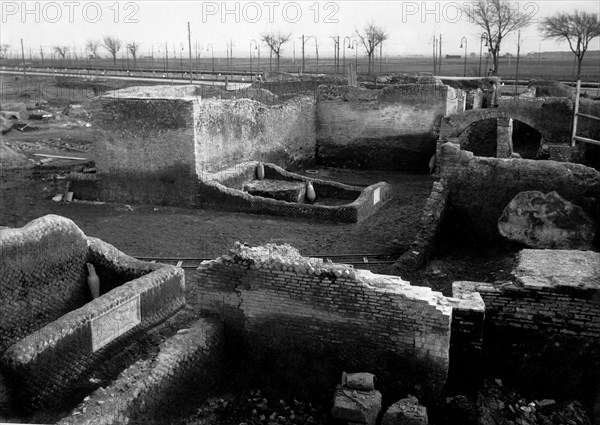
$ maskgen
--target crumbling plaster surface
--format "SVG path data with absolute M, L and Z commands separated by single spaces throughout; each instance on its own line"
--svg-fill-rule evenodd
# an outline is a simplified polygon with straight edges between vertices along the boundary
M 194 114 L 194 129 L 196 172 L 199 176 L 207 172 L 215 172 L 248 161 L 274 162 L 283 165 L 299 164 L 311 159 L 314 155 L 315 141 L 315 102 L 313 96 L 298 96 L 280 105 L 266 105 L 250 99 L 224 100 L 202 100 L 195 105 Z

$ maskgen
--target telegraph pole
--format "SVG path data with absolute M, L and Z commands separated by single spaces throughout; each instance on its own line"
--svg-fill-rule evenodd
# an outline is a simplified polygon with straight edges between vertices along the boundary
M 439 40 L 439 48 L 438 67 L 438 75 L 441 75 L 442 54 L 442 36 L 440 33 Z
M 188 20 L 187 24 L 188 34 L 188 46 L 189 56 L 190 76 L 190 84 L 194 83 L 193 82 L 193 70 L 192 57 L 191 40 L 191 36 L 190 23 Z
M 26 76 L 25 63 L 24 47 L 23 43 L 23 39 L 21 37 L 20 41 L 21 45 L 22 57 L 23 75 Z
M 302 73 L 306 72 L 305 71 L 305 44 L 312 36 L 305 37 L 303 34 L 301 38 L 302 42 Z

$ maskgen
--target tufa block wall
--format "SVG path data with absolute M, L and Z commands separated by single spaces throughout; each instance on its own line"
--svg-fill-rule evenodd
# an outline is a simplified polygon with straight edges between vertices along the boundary
M 406 367 L 394 378 L 406 380 L 406 385 L 422 384 L 434 392 L 439 391 L 445 380 L 449 361 L 448 355 L 452 309 L 450 302 L 442 295 L 425 287 L 414 287 L 397 277 L 377 275 L 341 264 L 329 264 L 317 259 L 304 258 L 293 248 L 287 245 L 250 248 L 238 243 L 229 255 L 204 263 L 189 276 L 186 298 L 189 304 L 202 311 L 215 312 L 222 315 L 227 326 L 252 336 L 251 341 L 266 341 L 271 335 L 283 335 L 273 343 L 280 347 L 286 337 L 307 348 L 337 347 L 341 352 L 336 368 L 343 367 L 344 359 L 350 359 L 354 367 L 368 367 L 385 374 L 385 365 L 377 361 L 381 354 L 392 354 L 398 357 L 394 368 L 402 364 Z M 415 378 L 417 368 L 422 373 Z M 335 370 L 336 377 L 341 370 Z
M 317 95 L 317 162 L 324 165 L 358 168 L 417 170 L 426 170 L 429 159 L 434 154 L 439 128 L 440 119 L 449 113 L 448 109 L 458 108 L 455 90 L 443 85 L 429 84 L 403 84 L 386 87 L 378 90 L 369 90 L 348 86 L 320 86 Z

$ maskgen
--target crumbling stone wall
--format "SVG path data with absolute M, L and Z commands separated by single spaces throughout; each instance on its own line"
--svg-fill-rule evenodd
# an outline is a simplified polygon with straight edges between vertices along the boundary
M 445 143 L 441 148 L 438 163 L 441 175 L 447 179 L 449 190 L 448 203 L 444 225 L 445 230 L 451 231 L 452 236 L 461 241 L 478 241 L 500 238 L 497 228 L 497 222 L 503 210 L 513 197 L 523 191 L 538 190 L 544 192 L 557 191 L 562 197 L 575 204 L 581 206 L 594 217 L 600 190 L 600 173 L 594 169 L 578 164 L 540 160 L 486 158 L 474 156 L 471 152 L 461 150 L 456 143 Z
M 313 96 L 299 96 L 280 105 L 265 106 L 259 102 L 248 99 L 226 100 L 202 100 L 194 112 L 194 152 L 196 172 L 200 177 L 204 173 L 213 173 L 240 163 L 253 160 L 276 163 L 283 166 L 297 165 L 313 160 L 315 147 L 315 102 Z
M 443 85 L 431 84 L 403 84 L 390 86 L 377 90 L 370 90 L 347 86 L 336 86 L 326 85 L 320 86 L 317 95 L 317 162 L 326 165 L 359 168 L 386 169 L 426 170 L 430 158 L 434 154 L 440 119 L 444 116 L 456 111 L 450 108 L 458 107 L 458 91 Z
M 251 336 L 249 339 L 263 350 L 283 346 L 288 338 L 323 355 L 321 365 L 307 365 L 311 368 L 325 366 L 328 357 L 335 357 L 335 369 L 346 367 L 370 370 L 388 377 L 388 381 L 403 380 L 402 385 L 409 390 L 415 383 L 428 388 L 430 394 L 440 390 L 447 374 L 452 308 L 447 298 L 429 288 L 412 286 L 398 277 L 371 274 L 346 265 L 325 263 L 321 260 L 304 258 L 292 246 L 269 246 L 252 248 L 237 244 L 230 254 L 203 264 L 189 275 L 186 298 L 189 304 L 198 310 L 220 313 L 229 327 Z M 387 369 L 381 358 L 385 355 L 393 355 L 397 359 Z M 344 369 L 322 371 L 321 375 L 336 376 Z M 305 376 L 308 383 L 311 373 L 307 369 Z
M 250 99 L 225 100 L 201 99 L 196 88 L 187 86 L 181 87 L 159 86 L 155 88 L 135 87 L 110 93 L 100 98 L 93 123 L 102 130 L 102 137 L 96 148 L 97 179 L 89 181 L 73 180 L 73 190 L 76 197 L 128 202 L 195 206 L 201 201 L 197 197 L 199 190 L 198 180 L 206 172 L 212 173 L 245 161 L 254 160 L 277 163 L 285 167 L 312 162 L 315 149 L 315 102 L 313 96 L 300 96 L 277 105 L 266 105 Z

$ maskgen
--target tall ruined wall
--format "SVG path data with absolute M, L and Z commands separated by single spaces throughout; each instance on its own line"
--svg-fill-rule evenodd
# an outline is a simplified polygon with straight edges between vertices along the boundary
M 213 173 L 240 163 L 252 160 L 266 162 L 271 162 L 284 166 L 302 163 L 313 159 L 315 148 L 315 102 L 313 96 L 299 96 L 280 105 L 265 105 L 249 99 L 227 100 L 203 100 L 194 113 L 196 173 L 200 176 L 204 173 Z
M 301 257 L 296 249 L 285 245 L 251 248 L 237 243 L 230 255 L 203 264 L 188 276 L 186 301 L 200 311 L 217 312 L 223 315 L 226 326 L 247 334 L 253 348 L 287 350 L 281 357 L 299 356 L 293 348 L 311 351 L 311 364 L 305 365 L 308 369 L 302 373 L 311 382 L 326 377 L 331 379 L 320 384 L 331 386 L 337 381 L 342 370 L 368 370 L 379 374 L 385 385 L 400 380 L 408 391 L 416 384 L 428 387 L 429 391 L 439 391 L 447 374 L 452 307 L 448 299 L 426 287 L 414 287 L 397 277 L 378 275 L 354 269 L 346 265 L 324 263 L 320 260 Z M 319 356 L 319 365 L 314 364 L 315 355 Z M 298 367 L 288 364 L 283 369 Z
M 125 93 L 101 98 L 98 113 L 94 114 L 94 124 L 102 130 L 101 140 L 96 144 L 95 153 L 98 177 L 96 190 L 100 199 L 125 202 L 170 204 L 193 204 L 193 195 L 197 192 L 195 171 L 194 148 L 194 112 L 198 107 L 199 99 L 194 97 L 174 98 L 150 98 L 130 97 Z M 130 96 L 141 96 L 142 93 L 135 91 Z M 75 196 L 80 196 L 76 191 Z
M 578 164 L 549 161 L 542 161 L 519 159 L 507 159 L 476 157 L 470 152 L 461 150 L 455 143 L 445 143 L 442 147 L 439 160 L 440 174 L 447 179 L 449 191 L 444 228 L 462 241 L 471 241 L 492 238 L 501 238 L 497 229 L 497 222 L 505 207 L 519 192 L 537 190 L 544 192 L 556 191 L 564 198 L 583 207 L 594 216 L 598 203 L 592 199 L 600 197 L 600 172 L 588 167 Z
M 347 86 L 320 86 L 317 95 L 317 161 L 324 165 L 380 169 L 427 170 L 428 161 L 435 152 L 435 146 L 441 117 L 449 113 L 447 109 L 457 108 L 454 90 L 446 86 L 433 84 L 404 84 L 391 86 L 378 90 L 370 90 Z

